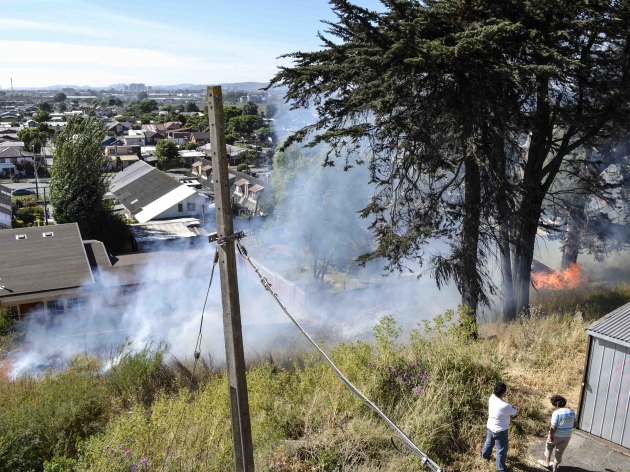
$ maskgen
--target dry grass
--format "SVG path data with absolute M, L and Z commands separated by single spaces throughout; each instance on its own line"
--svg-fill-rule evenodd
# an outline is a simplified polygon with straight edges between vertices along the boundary
M 497 323 L 481 326 L 481 339 L 472 341 L 466 328 L 458 325 L 452 312 L 413 332 L 408 339 L 399 339 L 400 331 L 391 318 L 384 318 L 375 330 L 375 343 L 339 344 L 330 354 L 346 376 L 379 405 L 428 454 L 449 471 L 493 471 L 495 466 L 478 459 L 484 439 L 488 397 L 496 380 L 508 383 L 507 400 L 520 410 L 511 430 L 509 463 L 519 463 L 532 436 L 545 434 L 551 408 L 547 399 L 553 394 L 563 394 L 575 408 L 579 394 L 586 344 L 584 316 L 564 310 L 555 313 L 549 306 L 532 310 L 532 315 L 509 324 Z M 189 368 L 179 362 L 163 362 L 163 348 L 130 356 L 106 376 L 99 374 L 98 365 L 74 363 L 72 369 L 41 380 L 0 381 L 0 406 L 13 413 L 0 418 L 0 472 L 4 456 L 17 462 L 33 449 L 32 465 L 42 456 L 30 445 L 26 450 L 21 437 L 38 427 L 38 444 L 45 438 L 59 461 L 70 460 L 69 468 L 44 470 L 93 471 L 143 470 L 142 462 L 159 471 L 181 415 L 185 417 L 167 461 L 167 470 L 220 471 L 232 469 L 228 398 L 225 374 L 210 364 L 200 369 L 191 395 L 182 387 Z M 264 355 L 247 372 L 257 471 L 290 471 L 295 472 L 382 471 L 419 470 L 417 458 L 399 455 L 390 443 L 392 433 L 380 419 L 353 397 L 317 355 L 292 353 L 282 361 Z M 60 430 L 50 419 L 61 414 L 78 433 L 73 442 L 58 442 Z M 22 449 L 13 449 L 7 438 L 14 440 Z M 84 431 L 83 422 L 99 426 Z

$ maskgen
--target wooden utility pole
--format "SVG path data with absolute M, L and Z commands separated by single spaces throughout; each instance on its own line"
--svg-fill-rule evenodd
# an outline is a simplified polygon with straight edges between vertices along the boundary
M 229 387 L 232 429 L 236 472 L 254 472 L 254 464 L 243 343 L 234 240 L 229 239 L 233 234 L 232 205 L 230 195 L 228 165 L 225 137 L 225 125 L 222 98 L 222 90 L 220 86 L 207 87 L 207 100 L 211 149 L 212 171 L 215 198 L 216 218 L 223 313 L 223 320 Z

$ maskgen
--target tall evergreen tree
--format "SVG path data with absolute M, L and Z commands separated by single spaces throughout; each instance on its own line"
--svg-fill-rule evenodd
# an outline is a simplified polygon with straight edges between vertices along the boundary
M 91 115 L 86 117 L 76 116 L 69 119 L 66 125 L 55 137 L 50 194 L 54 220 L 58 223 L 78 222 L 83 239 L 96 239 L 102 241 L 110 252 L 117 253 L 121 252 L 127 243 L 127 226 L 118 216 L 113 214 L 105 196 L 108 190 L 108 179 L 105 171 L 107 160 L 101 144 L 107 133 L 98 118 Z
M 326 31 L 338 41 L 319 35 L 325 47 L 321 51 L 290 54 L 295 65 L 283 68 L 270 84 L 288 86 L 287 98 L 296 108 L 316 105 L 319 121 L 296 132 L 286 144 L 308 140 L 310 146 L 324 141 L 332 147 L 328 163 L 333 164 L 344 152 L 370 148 L 369 166 L 378 191 L 363 215 L 375 217 L 374 231 L 379 243 L 377 250 L 366 258 L 387 257 L 391 269 L 400 269 L 407 258 L 430 264 L 439 283 L 454 279 L 460 290 L 463 301 L 473 309 L 494 290 L 484 266 L 489 254 L 498 247 L 503 269 L 507 319 L 528 306 L 531 264 L 537 231 L 544 217 L 544 204 L 553 182 L 571 153 L 628 119 L 628 1 L 509 0 L 385 0 L 385 12 L 375 13 L 344 0 L 331 0 L 337 19 Z M 437 238 L 451 241 L 450 252 L 427 256 L 424 244 Z

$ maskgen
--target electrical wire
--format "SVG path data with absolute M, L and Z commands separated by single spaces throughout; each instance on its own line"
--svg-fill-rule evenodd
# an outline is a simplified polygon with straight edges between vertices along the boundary
M 435 472 L 443 472 L 443 469 L 439 466 L 417 447 L 409 437 L 371 401 L 364 395 L 349 381 L 320 347 L 302 327 L 297 320 L 293 317 L 274 291 L 270 283 L 261 273 L 258 268 L 251 259 L 247 251 L 239 239 L 235 242 L 240 253 L 248 262 L 256 273 L 265 289 L 269 292 L 276 301 L 280 307 L 288 317 L 307 339 L 319 352 L 335 373 L 352 393 L 358 398 L 368 407 L 381 417 L 396 433 L 403 444 L 415 455 L 420 459 L 422 464 Z
M 188 400 L 190 396 L 197 364 L 200 357 L 200 353 L 202 338 L 202 330 L 204 318 L 204 315 L 214 275 L 215 269 L 219 259 L 218 246 L 217 244 L 214 256 L 212 268 L 206 295 L 201 314 L 199 330 L 194 353 L 194 361 L 188 389 L 188 396 L 184 405 L 173 436 L 167 448 L 165 456 L 160 471 L 163 471 L 166 465 L 170 451 L 176 438 L 188 405 Z

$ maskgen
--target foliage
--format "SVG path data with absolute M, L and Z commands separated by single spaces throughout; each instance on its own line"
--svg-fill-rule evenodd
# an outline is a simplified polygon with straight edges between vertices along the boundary
M 549 190 L 575 149 L 592 146 L 628 122 L 630 87 L 626 74 L 630 16 L 625 2 L 560 1 L 508 2 L 501 0 L 411 2 L 404 0 L 388 1 L 381 12 L 370 11 L 344 0 L 331 0 L 337 19 L 329 24 L 328 36 L 320 35 L 323 47 L 320 51 L 289 54 L 293 66 L 283 68 L 270 84 L 289 87 L 287 97 L 294 107 L 317 107 L 318 120 L 293 134 L 285 146 L 306 140 L 313 146 L 325 141 L 331 147 L 327 163 L 341 162 L 346 167 L 355 164 L 349 156 L 365 156 L 378 190 L 362 214 L 375 218 L 372 229 L 380 242 L 369 258 L 387 257 L 391 271 L 404 269 L 409 258 L 429 265 L 439 284 L 453 280 L 470 308 L 488 301 L 495 288 L 487 268 L 492 252 L 500 252 L 506 282 L 504 298 L 514 300 L 506 314 L 512 318 L 528 304 L 532 260 L 538 226 L 550 227 L 542 208 L 546 198 L 562 202 L 562 196 Z M 427 257 L 426 243 L 442 238 L 451 246 L 445 252 Z M 576 161 L 566 171 L 575 173 L 584 162 Z
M 242 114 L 247 116 L 248 115 L 258 115 L 258 106 L 255 102 L 251 101 L 247 101 L 242 108 Z
M 34 378 L 0 379 L 0 471 L 27 470 L 105 472 L 159 470 L 166 458 L 167 470 L 223 471 L 233 467 L 227 375 L 201 361 L 189 392 L 190 370 L 177 361 L 165 362 L 166 345 L 148 346 L 134 353 L 126 348 L 111 360 L 77 356 L 66 370 Z M 417 328 L 406 339 L 393 318 L 385 315 L 375 327 L 375 343 L 353 342 L 326 350 L 348 379 L 373 401 L 440 465 L 455 472 L 488 470 L 477 455 L 484 438 L 487 401 L 496 380 L 508 383 L 508 400 L 520 410 L 512 425 L 510 462 L 520 462 L 530 435 L 546 433 L 548 418 L 544 399 L 560 385 L 571 406 L 577 402 L 585 353 L 584 322 L 578 314 L 541 316 L 536 308 L 531 315 L 512 323 L 483 324 L 481 331 L 486 336 L 473 341 L 452 310 Z M 291 352 L 282 363 L 270 359 L 249 366 L 247 378 L 257 470 L 379 470 L 391 472 L 420 468 L 416 458 L 397 454 L 390 444 L 391 430 L 346 390 L 324 361 L 312 353 Z M 165 455 L 181 421 L 169 457 Z M 467 313 L 461 306 L 458 315 Z
M 273 138 L 274 134 L 274 132 L 273 128 L 267 126 L 259 128 L 255 131 L 257 138 L 260 141 L 267 141 L 269 137 L 270 138 Z
M 234 106 L 228 106 L 224 107 L 224 115 L 226 123 L 230 123 L 229 122 L 233 117 L 241 116 L 243 113 L 242 109 Z
M 2 308 L 0 311 L 0 338 L 7 336 L 13 333 L 16 329 L 17 321 L 11 312 L 9 308 Z
M 39 123 L 50 121 L 51 117 L 50 113 L 46 111 L 42 110 L 41 110 L 34 115 L 33 114 L 33 119 Z
M 198 112 L 200 111 L 196 103 L 194 102 L 187 102 L 184 107 L 184 111 L 187 112 Z
M 64 102 L 67 98 L 66 94 L 62 92 L 59 92 L 55 94 L 53 98 L 53 101 L 57 103 L 62 102 Z
M 57 104 L 57 108 L 59 112 L 64 112 L 67 110 L 67 106 L 65 102 L 61 101 L 63 102 L 61 102 Z
M 144 92 L 139 92 L 137 95 L 137 99 L 140 101 L 147 100 L 148 96 L 147 92 L 142 91 Z
M 199 116 L 187 116 L 186 121 L 186 127 L 194 131 L 208 131 L 209 125 L 208 116 L 206 114 Z
M 44 209 L 40 206 L 35 203 L 30 204 L 30 202 L 26 204 L 16 212 L 16 219 L 20 220 L 24 225 L 28 226 L 32 226 L 44 222 Z
M 248 165 L 244 163 L 242 163 L 237 166 L 237 171 L 241 172 L 246 170 L 248 169 Z
M 173 162 L 177 159 L 178 155 L 178 149 L 176 144 L 172 141 L 165 139 L 161 139 L 156 145 L 155 155 L 159 164 L 163 170 L 167 164 Z
M 70 118 L 67 124 L 55 137 L 54 161 L 51 173 L 50 196 L 55 221 L 59 223 L 77 222 L 83 239 L 96 239 L 103 242 L 110 253 L 118 253 L 125 246 L 128 228 L 120 218 L 112 213 L 111 208 L 104 197 L 108 190 L 108 180 L 105 172 L 107 160 L 101 145 L 106 133 L 100 121 L 93 114 L 86 117 L 78 116 Z
M 258 115 L 244 115 L 240 116 L 237 116 L 229 120 L 228 126 L 235 131 L 245 133 L 253 133 L 257 129 L 261 128 L 264 123 L 262 118 Z
M 278 110 L 278 106 L 272 103 L 268 103 L 266 109 L 266 115 L 268 118 L 272 118 L 277 114 Z
M 239 138 L 240 137 L 236 134 L 230 133 L 225 136 L 226 144 L 233 145 Z
M 198 144 L 193 142 L 188 141 L 179 146 L 181 150 L 195 150 L 199 146 Z
M 40 153 L 42 144 L 46 144 L 47 140 L 55 134 L 53 130 L 47 123 L 39 123 L 35 128 L 26 128 L 19 130 L 17 135 L 20 140 L 24 142 L 24 149 L 29 152 Z
M 150 122 L 154 120 L 154 115 L 150 113 L 146 113 L 140 116 L 141 123 L 143 124 L 147 124 L 152 123 Z
M 42 103 L 41 101 L 38 105 L 39 110 L 46 112 L 52 112 L 53 110 L 53 108 L 48 102 L 44 101 Z

